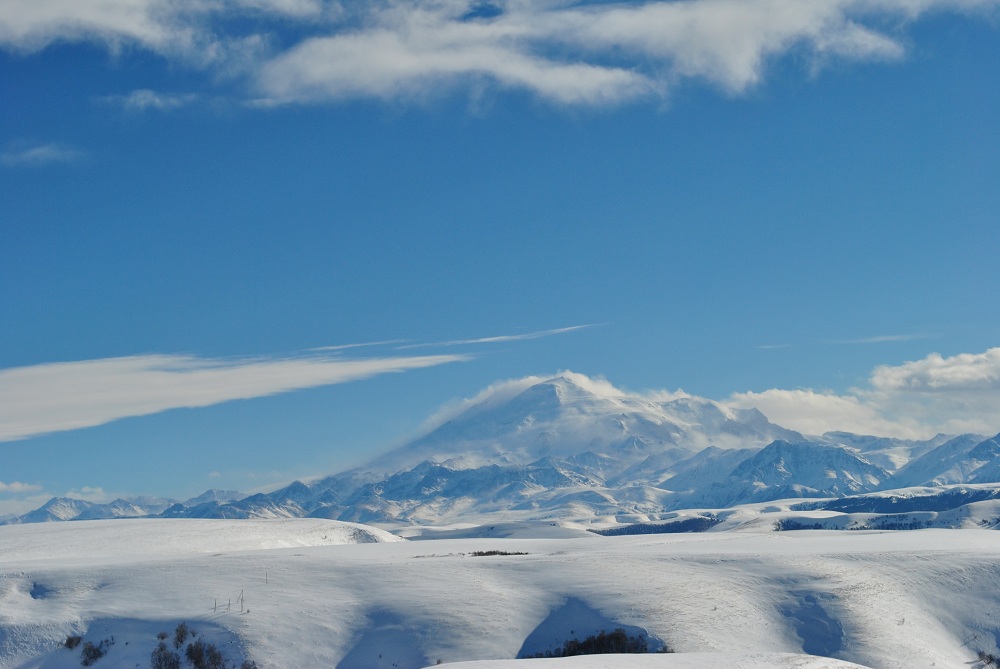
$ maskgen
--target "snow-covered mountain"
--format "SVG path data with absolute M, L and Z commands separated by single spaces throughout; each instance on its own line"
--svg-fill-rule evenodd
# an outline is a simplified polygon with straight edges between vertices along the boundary
M 842 446 L 803 441 L 795 443 L 777 440 L 744 460 L 723 480 L 695 490 L 683 499 L 684 505 L 712 508 L 727 507 L 739 504 L 797 497 L 839 497 L 875 490 L 890 475 L 884 469 L 871 463 L 859 454 Z
M 570 372 L 548 379 L 530 378 L 501 384 L 464 403 L 422 436 L 354 470 L 245 497 L 235 492 L 211 491 L 185 502 L 120 500 L 104 505 L 59 498 L 9 523 L 154 515 L 175 518 L 285 518 L 309 516 L 358 522 L 426 524 L 501 520 L 618 518 L 628 522 L 654 521 L 679 508 L 717 508 L 787 498 L 837 498 L 893 488 L 1000 481 L 1000 439 L 971 435 L 917 441 L 835 432 L 810 437 L 774 424 L 756 409 L 738 410 L 710 400 L 682 394 L 625 393 L 606 382 Z
M 995 438 L 986 440 L 982 435 L 967 434 L 950 439 L 903 466 L 896 472 L 889 483 L 889 487 L 896 488 L 919 486 L 932 486 L 971 482 L 981 468 L 988 465 L 1000 455 L 1000 445 Z
M 529 385 L 512 396 L 499 392 L 481 399 L 425 435 L 371 462 L 365 469 L 389 475 L 427 460 L 442 462 L 460 457 L 464 467 L 492 464 L 528 464 L 549 456 L 562 459 L 604 456 L 604 481 L 614 483 L 616 477 L 645 462 L 658 463 L 654 473 L 711 445 L 724 448 L 762 446 L 776 439 L 801 440 L 802 435 L 769 422 L 760 411 L 732 409 L 707 399 L 683 395 L 658 401 L 635 394 L 628 394 L 578 374 L 569 373 Z
M 2 524 L 12 524 L 77 520 L 89 520 L 140 517 L 156 515 L 166 510 L 172 502 L 166 499 L 145 496 L 132 498 L 120 498 L 108 503 L 98 503 L 65 497 L 56 497 L 51 499 L 38 509 L 12 519 Z

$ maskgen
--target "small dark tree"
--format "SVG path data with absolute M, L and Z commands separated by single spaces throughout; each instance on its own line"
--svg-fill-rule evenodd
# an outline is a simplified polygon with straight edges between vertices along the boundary
M 195 669 L 204 669 L 205 655 L 205 644 L 200 640 L 188 645 L 185 654 L 187 659 Z
M 174 642 L 174 647 L 179 649 L 183 644 L 189 635 L 190 631 L 185 622 L 181 622 L 175 629 Z
M 188 660 L 195 669 L 225 669 L 225 664 L 224 659 L 221 653 L 214 644 L 202 642 L 202 639 L 188 645 L 185 653 Z
M 603 631 L 597 634 L 586 637 L 583 641 L 572 639 L 566 641 L 561 649 L 538 654 L 534 657 L 567 657 L 581 655 L 606 654 L 649 653 L 648 643 L 645 637 L 639 636 L 630 636 L 620 627 L 610 633 Z
M 150 669 L 180 669 L 180 656 L 175 652 L 171 650 L 161 641 L 151 654 Z
M 84 643 L 81 655 L 81 666 L 90 666 L 106 654 L 102 643 L 100 646 L 96 646 L 89 641 Z
M 76 648 L 82 641 L 82 637 L 78 635 L 71 635 L 66 638 L 64 645 L 65 647 L 71 650 Z
M 206 669 L 225 669 L 225 662 L 221 652 L 212 644 L 208 644 L 206 648 Z

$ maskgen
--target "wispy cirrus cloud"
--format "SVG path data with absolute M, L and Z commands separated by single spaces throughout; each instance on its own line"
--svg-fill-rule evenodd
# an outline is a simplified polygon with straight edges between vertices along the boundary
M 756 407 L 778 424 L 815 435 L 832 429 L 887 436 L 926 438 L 939 432 L 954 434 L 968 432 L 995 434 L 1000 428 L 1000 348 L 992 348 L 977 354 L 960 354 L 948 357 L 933 353 L 922 359 L 897 365 L 882 365 L 873 370 L 866 386 L 841 394 L 826 390 L 798 389 L 793 390 L 777 389 L 733 394 L 726 402 L 737 407 Z
M 597 326 L 593 324 L 584 324 L 526 333 L 483 337 L 479 338 L 453 340 L 438 342 L 418 343 L 396 346 L 397 350 L 432 347 L 445 347 L 467 345 L 502 343 L 537 339 L 572 332 Z
M 393 340 L 382 340 L 378 341 L 326 346 L 313 348 L 312 351 L 325 351 L 330 352 L 361 348 L 373 347 L 405 343 L 408 340 L 398 339 Z
M 453 90 L 503 89 L 528 91 L 542 99 L 564 105 L 607 106 L 641 98 L 660 98 L 685 79 L 704 81 L 730 94 L 739 94 L 765 80 L 770 64 L 793 53 L 812 73 L 831 61 L 855 62 L 897 60 L 906 55 L 906 27 L 932 12 L 995 12 L 1000 0 L 665 0 L 581 3 L 559 0 L 416 0 L 404 3 L 387 0 L 359 3 L 312 0 L 209 0 L 181 4 L 170 0 L 9 0 L 0 6 L 0 48 L 24 52 L 37 51 L 58 40 L 99 42 L 118 52 L 125 43 L 147 49 L 189 66 L 243 77 L 250 97 L 262 105 L 364 98 L 419 99 Z M 168 101 L 146 96 L 150 105 Z
M 210 359 L 187 355 L 147 355 L 45 364 L 0 370 L 0 441 L 16 440 L 47 433 L 96 426 L 126 417 L 147 415 L 177 408 L 204 407 L 233 400 L 254 398 L 301 389 L 365 379 L 378 375 L 431 367 L 470 359 L 463 355 L 437 355 L 347 359 L 318 354 L 300 356 L 234 359 Z
M 101 101 L 110 104 L 119 106 L 128 111 L 142 112 L 150 110 L 157 111 L 171 111 L 194 104 L 201 99 L 199 95 L 192 93 L 167 93 L 159 92 L 149 89 L 138 89 L 124 95 L 105 96 Z
M 84 156 L 83 152 L 68 146 L 56 143 L 48 143 L 46 144 L 24 145 L 12 147 L 0 154 L 0 164 L 9 167 L 26 167 L 37 168 L 52 164 L 67 163 L 73 162 Z
M 840 344 L 859 345 L 885 343 L 891 343 L 911 341 L 930 338 L 928 337 L 932 336 L 925 333 L 906 333 L 902 334 L 881 335 L 851 339 L 836 340 L 832 343 Z

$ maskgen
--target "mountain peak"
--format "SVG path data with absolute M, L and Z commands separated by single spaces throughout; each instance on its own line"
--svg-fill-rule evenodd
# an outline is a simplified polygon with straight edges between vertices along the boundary
M 585 388 L 568 374 L 563 374 L 538 383 L 527 388 L 519 397 L 529 401 L 538 403 L 539 407 L 553 403 L 560 406 L 575 402 L 601 400 L 600 396 Z

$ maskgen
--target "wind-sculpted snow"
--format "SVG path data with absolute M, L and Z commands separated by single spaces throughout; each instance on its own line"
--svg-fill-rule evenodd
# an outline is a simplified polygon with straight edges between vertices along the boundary
M 1000 533 L 976 530 L 901 532 L 712 532 L 705 534 L 521 539 L 490 537 L 368 544 L 312 545 L 263 549 L 268 528 L 275 528 L 274 546 L 284 545 L 297 532 L 312 537 L 319 521 L 214 521 L 223 538 L 206 553 L 194 552 L 210 535 L 189 530 L 205 521 L 120 520 L 0 527 L 0 669 L 80 667 L 79 652 L 61 647 L 69 635 L 116 640 L 96 667 L 147 666 L 157 630 L 171 631 L 180 621 L 224 643 L 229 664 L 251 658 L 262 669 L 405 666 L 479 660 L 478 669 L 505 669 L 537 629 L 561 630 L 558 613 L 569 608 L 602 625 L 638 630 L 676 650 L 674 655 L 525 661 L 524 667 L 576 668 L 841 667 L 837 662 L 803 655 L 804 649 L 834 653 L 837 659 L 875 668 L 920 667 L 963 669 L 974 666 L 977 650 L 995 653 L 1000 624 Z M 254 549 L 239 547 L 239 531 L 254 527 Z M 149 532 L 156 538 L 132 553 L 124 548 Z M 568 634 L 589 633 L 573 626 Z

